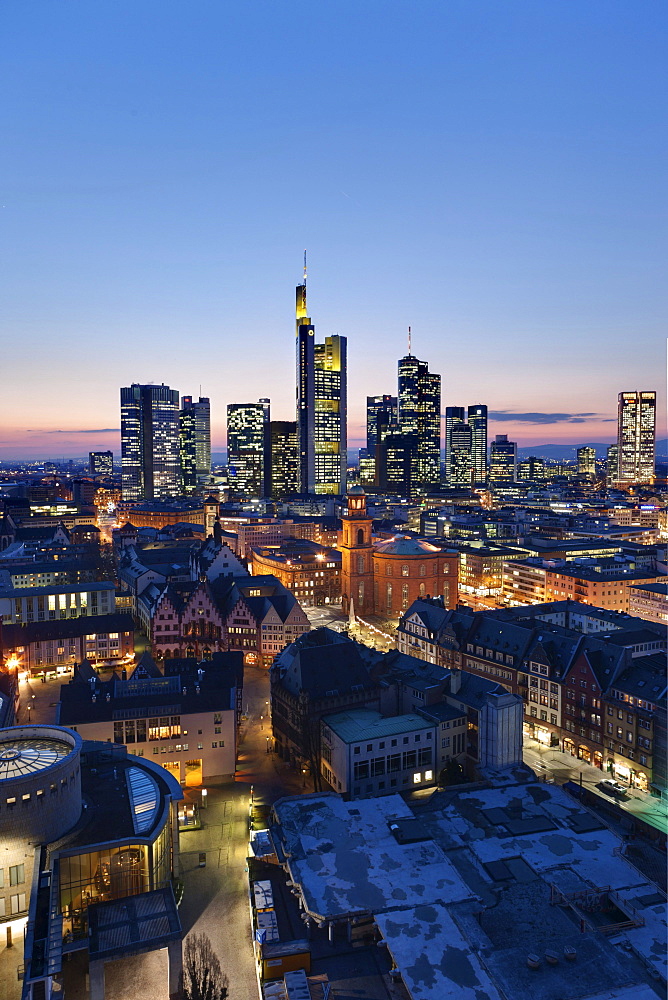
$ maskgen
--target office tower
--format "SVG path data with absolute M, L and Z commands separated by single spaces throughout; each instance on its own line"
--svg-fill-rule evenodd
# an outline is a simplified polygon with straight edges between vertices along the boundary
M 280 499 L 300 492 L 300 470 L 299 439 L 296 421 L 270 421 L 271 480 L 270 489 L 270 496 L 275 499 Z
M 420 484 L 415 482 L 414 477 L 417 467 L 417 435 L 404 435 L 394 428 L 380 435 L 376 449 L 375 472 L 375 485 L 378 490 L 409 498 L 414 497 L 419 491 Z
M 517 451 L 517 444 L 509 440 L 506 434 L 497 434 L 491 445 L 490 454 L 489 479 L 490 483 L 511 483 L 516 481 Z
M 449 468 L 448 485 L 452 487 L 471 487 L 473 474 L 473 436 L 472 429 L 467 423 L 455 423 L 450 427 L 449 438 L 449 458 L 450 464 Z
M 374 455 L 378 436 L 378 428 L 379 420 L 385 425 L 397 424 L 398 418 L 398 409 L 397 398 L 390 395 L 377 395 L 375 396 L 367 396 L 367 443 L 366 448 L 369 455 Z
M 181 413 L 191 411 L 194 419 L 186 422 L 192 423 L 194 439 L 192 443 L 195 454 L 195 473 L 197 485 L 209 483 L 211 472 L 210 408 L 210 401 L 208 397 L 199 397 L 198 401 L 194 401 L 192 396 L 183 396 L 181 400 Z
M 409 339 L 409 354 L 398 361 L 398 421 L 401 434 L 412 436 L 415 440 L 415 469 L 412 478 L 415 487 L 434 487 L 440 484 L 441 406 L 441 376 L 428 371 L 428 363 L 420 361 L 410 353 L 410 343 Z
M 227 440 L 228 480 L 230 491 L 243 498 L 256 497 L 268 497 L 270 493 L 271 458 L 270 445 L 270 405 L 268 399 L 261 399 L 257 403 L 231 404 L 227 405 Z
M 193 494 L 197 488 L 196 445 L 196 426 L 195 412 L 193 408 L 183 404 L 191 397 L 182 397 L 182 407 L 179 413 L 179 450 L 181 485 L 182 492 L 187 495 Z
M 577 468 L 578 476 L 587 477 L 591 480 L 595 479 L 596 475 L 596 452 L 594 448 L 584 446 L 577 449 Z
M 465 422 L 465 411 L 463 407 L 450 406 L 445 409 L 445 462 L 444 471 L 446 484 L 451 486 L 451 467 L 450 444 L 450 436 L 453 426 L 460 424 Z
M 336 335 L 326 338 L 323 344 L 315 344 L 315 330 L 307 313 L 305 267 L 303 284 L 296 287 L 297 403 L 297 422 L 299 435 L 301 492 L 324 494 L 345 493 L 347 465 L 347 338 Z
M 89 474 L 94 475 L 113 475 L 113 451 L 102 451 L 100 452 L 89 452 Z
M 472 432 L 472 455 L 474 480 L 475 486 L 484 486 L 487 481 L 487 421 L 488 415 L 487 406 L 483 404 L 468 405 L 468 422 Z
M 648 483 L 653 481 L 655 473 L 655 445 L 656 395 L 655 391 L 620 392 L 618 399 L 618 473 L 617 482 L 622 483 Z
M 179 429 L 179 393 L 165 385 L 133 385 L 121 388 L 121 429 L 122 495 L 124 501 L 137 501 L 163 498 L 178 495 L 180 490 Z
M 543 459 L 535 456 L 529 456 L 527 459 L 517 464 L 517 480 L 537 481 L 545 479 L 545 464 Z
M 606 457 L 606 485 L 610 486 L 617 482 L 618 476 L 618 447 L 616 443 L 614 443 L 607 448 Z

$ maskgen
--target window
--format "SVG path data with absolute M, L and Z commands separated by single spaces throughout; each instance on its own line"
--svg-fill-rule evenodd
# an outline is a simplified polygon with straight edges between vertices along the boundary
M 402 564 L 401 571 L 401 575 L 405 577 L 409 577 L 409 568 L 408 564 Z
M 450 744 L 450 737 L 444 737 L 441 741 L 441 749 L 445 749 L 449 748 Z
M 415 767 L 416 763 L 416 751 L 408 751 L 403 753 L 403 759 L 402 766 L 404 770 L 410 769 Z
M 14 886 L 15 885 L 23 884 L 25 880 L 25 873 L 24 864 L 18 864 L 20 865 L 10 866 L 9 870 L 10 878 L 10 885 Z
M 371 761 L 371 777 L 381 776 L 385 774 L 385 757 L 375 758 Z
M 387 757 L 387 769 L 388 773 L 397 772 L 401 770 L 401 754 L 394 754 Z
M 358 747 L 354 747 L 354 751 L 353 751 L 355 755 L 359 755 L 361 750 L 360 746 L 356 746 Z
M 22 893 L 10 896 L 10 904 L 11 914 L 18 914 L 26 909 L 26 897 L 25 893 Z
M 216 742 L 212 742 L 211 746 L 213 750 L 214 749 L 218 748 L 218 743 Z
M 359 762 L 354 762 L 354 780 L 358 780 L 369 777 L 369 761 L 363 761 Z

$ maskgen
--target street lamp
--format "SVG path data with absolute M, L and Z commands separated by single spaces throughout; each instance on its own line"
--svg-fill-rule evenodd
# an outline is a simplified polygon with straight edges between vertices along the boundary
M 206 788 L 202 788 L 201 792 L 202 800 L 202 808 L 206 808 L 207 806 L 207 790 Z
M 306 779 L 307 769 L 305 766 L 302 768 L 303 780 L 303 788 L 307 787 L 306 786 Z
M 270 742 L 270 738 L 268 735 L 266 738 L 266 753 L 269 754 L 270 752 L 270 748 L 269 744 Z

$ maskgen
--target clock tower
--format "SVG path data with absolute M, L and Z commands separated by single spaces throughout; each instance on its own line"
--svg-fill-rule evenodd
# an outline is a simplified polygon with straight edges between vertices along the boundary
M 367 515 L 365 490 L 360 486 L 352 486 L 348 492 L 347 499 L 347 510 L 342 516 L 342 530 L 340 534 L 339 547 L 342 559 L 341 572 L 342 605 L 344 613 L 349 613 L 352 599 L 355 613 L 374 613 L 374 579 L 372 535 L 372 519 Z

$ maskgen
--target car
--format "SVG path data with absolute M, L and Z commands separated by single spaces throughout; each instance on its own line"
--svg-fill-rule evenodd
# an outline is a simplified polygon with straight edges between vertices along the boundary
M 626 789 L 619 783 L 611 779 L 604 779 L 595 786 L 601 790 L 601 791 L 613 797 L 620 798 L 625 795 Z

